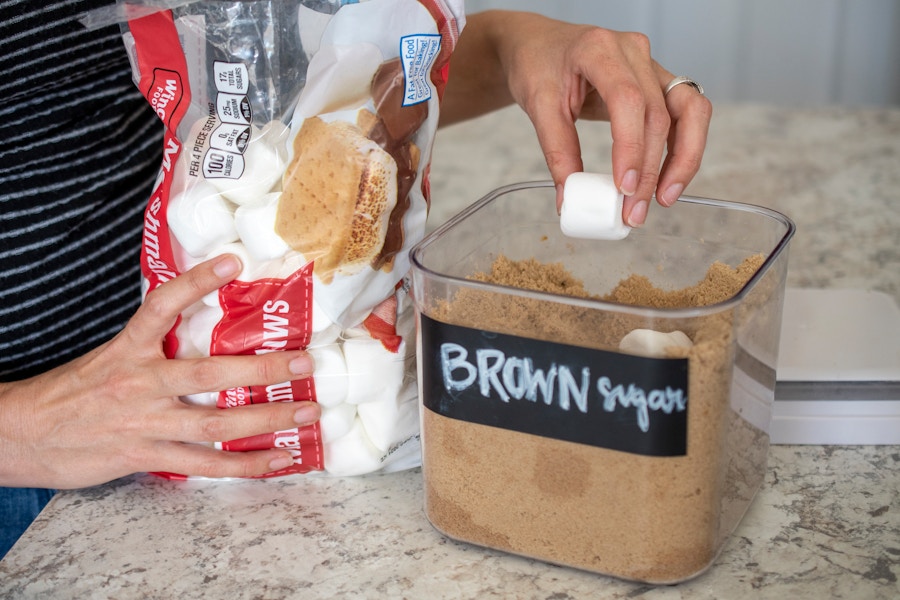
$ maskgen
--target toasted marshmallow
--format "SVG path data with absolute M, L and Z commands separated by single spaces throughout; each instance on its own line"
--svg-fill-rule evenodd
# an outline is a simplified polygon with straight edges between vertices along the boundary
M 667 348 L 673 347 L 680 348 L 691 348 L 694 344 L 685 333 L 677 330 L 668 333 L 647 329 L 635 329 L 624 336 L 619 345 L 619 349 L 628 353 L 647 357 L 662 358 L 668 356 Z
M 624 223 L 622 215 L 624 198 L 622 193 L 617 189 L 611 175 L 577 172 L 571 174 L 564 183 L 563 200 L 560 216 L 560 224 L 562 232 L 569 237 L 611 240 L 620 240 L 627 236 L 631 228 Z

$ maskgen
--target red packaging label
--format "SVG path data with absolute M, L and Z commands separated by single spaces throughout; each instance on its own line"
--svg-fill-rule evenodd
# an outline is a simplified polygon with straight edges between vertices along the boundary
M 313 264 L 309 263 L 286 279 L 273 278 L 257 280 L 252 282 L 234 281 L 219 289 L 219 301 L 225 313 L 214 329 L 210 348 L 212 354 L 245 355 L 306 348 L 311 337 Z M 274 448 L 287 448 L 294 454 L 295 468 L 320 471 L 324 466 L 320 429 L 317 423 L 306 427 L 223 442 L 221 446 L 223 450 L 240 451 Z M 221 391 L 216 405 L 223 408 L 270 402 L 286 402 L 316 399 L 313 377 L 264 386 L 242 386 Z
M 160 180 L 149 201 L 145 214 L 141 260 L 142 271 L 151 290 L 179 275 L 174 256 L 173 245 L 166 219 L 175 164 L 183 147 L 175 133 L 190 103 L 191 93 L 188 83 L 188 71 L 171 12 L 162 11 L 129 22 L 129 29 L 134 37 L 138 67 L 141 75 L 138 87 L 166 127 Z M 286 279 L 269 279 L 250 282 L 235 281 L 220 289 L 219 298 L 225 315 L 214 331 L 210 351 L 218 355 L 252 354 L 304 348 L 309 342 L 312 299 L 312 264 Z M 221 443 L 222 449 L 233 451 L 286 448 L 294 455 L 295 464 L 270 476 L 321 470 L 324 466 L 320 428 L 315 425 Z M 314 382 L 311 378 L 265 386 L 250 386 L 234 388 L 220 392 L 218 406 L 224 408 L 254 403 L 315 400 Z M 175 324 L 164 340 L 166 356 L 173 357 L 178 349 Z M 176 480 L 185 476 L 168 473 L 159 474 Z

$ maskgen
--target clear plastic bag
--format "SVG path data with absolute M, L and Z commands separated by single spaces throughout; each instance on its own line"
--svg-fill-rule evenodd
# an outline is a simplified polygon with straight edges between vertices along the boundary
M 174 2 L 165 11 L 119 4 L 115 17 L 124 20 L 123 37 L 132 62 L 135 82 L 166 126 L 162 168 L 145 215 L 142 267 L 146 292 L 211 257 L 228 252 L 240 256 L 244 269 L 237 279 L 185 311 L 164 342 L 168 357 L 186 358 L 222 354 L 254 354 L 308 347 L 317 364 L 312 378 L 268 386 L 250 386 L 183 398 L 186 402 L 227 408 L 260 402 L 315 400 L 323 407 L 322 420 L 312 426 L 215 444 L 229 452 L 283 446 L 295 455 L 295 465 L 268 476 L 313 472 L 348 475 L 415 467 L 420 461 L 412 308 L 408 296 L 408 250 L 423 237 L 428 206 L 428 166 L 450 56 L 464 22 L 462 0 L 370 0 L 356 3 L 319 0 Z

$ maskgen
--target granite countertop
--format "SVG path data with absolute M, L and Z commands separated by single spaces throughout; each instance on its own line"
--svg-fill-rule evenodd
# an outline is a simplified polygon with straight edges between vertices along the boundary
M 487 598 L 698 598 L 886 599 L 900 597 L 900 446 L 773 446 L 763 487 L 714 564 L 702 575 L 676 586 L 652 586 L 627 582 L 452 541 L 434 530 L 423 515 L 420 470 L 356 478 L 298 477 L 263 481 L 173 482 L 141 474 L 89 489 L 59 493 L 0 565 L 0 596 L 7 598 Z M 859 288 L 883 291 L 900 301 L 900 109 L 839 109 L 793 110 L 756 106 L 717 106 L 704 167 L 687 194 L 760 204 L 786 213 L 799 227 L 790 250 L 789 287 Z M 515 108 L 443 130 L 434 149 L 432 227 L 497 186 L 548 177 L 528 120 Z M 589 123 L 580 126 L 587 170 L 604 171 L 609 163 L 608 125 Z

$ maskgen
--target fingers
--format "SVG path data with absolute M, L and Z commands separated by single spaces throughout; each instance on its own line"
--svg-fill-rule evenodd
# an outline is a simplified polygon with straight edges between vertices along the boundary
M 613 33 L 620 52 L 610 55 L 610 60 L 595 64 L 596 68 L 587 72 L 588 77 L 606 103 L 611 125 L 613 178 L 624 196 L 623 219 L 632 227 L 641 225 L 646 217 L 650 200 L 657 186 L 660 165 L 666 146 L 671 121 L 659 84 L 655 64 L 650 55 L 649 38 L 639 33 Z
M 711 102 L 688 85 L 675 86 L 666 98 L 662 90 L 674 76 L 653 60 L 648 39 L 644 34 L 579 28 L 571 42 L 576 48 L 561 69 L 563 83 L 557 88 L 544 90 L 544 97 L 555 93 L 558 98 L 546 97 L 523 105 L 532 119 L 552 177 L 557 186 L 557 207 L 561 202 L 561 187 L 568 175 L 583 168 L 575 120 L 583 115 L 589 118 L 603 117 L 609 119 L 612 133 L 612 168 L 614 181 L 624 196 L 623 218 L 632 228 L 645 222 L 653 195 L 664 207 L 673 204 L 697 173 L 705 147 L 711 115 Z M 568 76 L 581 81 L 581 86 L 566 80 Z
M 583 170 L 580 146 L 577 131 L 574 124 L 575 120 L 563 107 L 549 105 L 543 108 L 538 102 L 536 108 L 531 116 L 533 125 L 548 168 L 557 190 L 557 211 L 561 211 L 563 185 L 566 179 L 571 173 Z
M 699 170 L 706 143 L 712 112 L 712 104 L 707 98 L 688 85 L 681 85 L 672 89 L 666 98 L 666 104 L 674 122 L 668 137 L 668 152 L 660 174 L 656 195 L 658 202 L 664 206 L 670 206 L 675 203 L 681 194 Z
M 246 452 L 227 452 L 196 444 L 161 443 L 153 448 L 153 462 L 162 467 L 154 468 L 154 472 L 165 472 L 212 478 L 242 478 L 259 476 L 288 467 L 295 461 L 288 451 L 276 449 Z
M 270 352 L 252 356 L 214 356 L 205 358 L 169 360 L 149 365 L 147 371 L 150 387 L 161 396 L 180 396 L 201 392 L 214 392 L 242 386 L 268 385 L 305 378 L 312 374 L 314 365 L 311 355 L 303 350 Z
M 153 394 L 162 399 L 156 410 L 148 410 L 145 420 L 135 425 L 152 438 L 189 442 L 208 442 L 228 440 L 287 429 L 315 422 L 321 414 L 318 405 L 313 402 L 268 402 L 224 410 L 206 407 L 190 406 L 179 401 L 176 397 L 201 392 L 210 392 L 255 386 L 286 385 L 310 376 L 314 369 L 312 357 L 303 350 L 265 353 L 257 356 L 217 356 L 200 359 L 161 360 L 157 363 L 150 363 L 134 375 L 144 381 L 135 388 L 145 388 L 148 394 Z
M 190 406 L 180 402 L 158 419 L 159 429 L 166 432 L 159 438 L 178 442 L 217 442 L 233 440 L 311 425 L 321 417 L 321 410 L 317 402 L 299 401 L 297 402 L 276 402 L 251 405 L 227 409 L 208 407 Z M 156 424 L 151 421 L 148 426 L 156 430 Z
M 151 444 L 146 457 L 137 457 L 130 471 L 164 471 L 188 475 L 208 477 L 243 477 L 256 476 L 291 466 L 293 459 L 288 451 L 275 449 L 262 451 L 234 452 L 223 451 L 200 445 L 194 442 L 229 441 L 312 425 L 320 418 L 321 411 L 317 402 L 279 402 L 247 406 L 234 409 L 221 409 L 180 404 L 176 410 L 167 413 L 159 424 L 165 432 L 156 444 Z
M 235 255 L 225 254 L 200 264 L 148 293 L 144 301 L 125 330 L 136 344 L 156 344 L 173 326 L 178 315 L 189 306 L 200 300 L 207 294 L 230 282 L 241 270 L 241 262 Z

